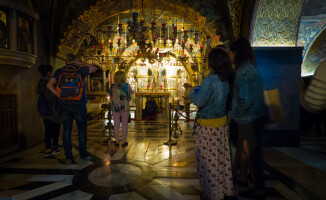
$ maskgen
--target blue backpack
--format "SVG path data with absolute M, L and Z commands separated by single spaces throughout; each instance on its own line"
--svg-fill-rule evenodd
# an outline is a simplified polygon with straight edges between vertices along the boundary
M 57 95 L 61 100 L 66 101 L 81 101 L 84 90 L 84 82 L 81 75 L 80 68 L 79 66 L 71 65 L 66 65 L 68 66 L 63 67 L 61 73 L 60 73 L 58 82 L 56 87 L 56 91 Z

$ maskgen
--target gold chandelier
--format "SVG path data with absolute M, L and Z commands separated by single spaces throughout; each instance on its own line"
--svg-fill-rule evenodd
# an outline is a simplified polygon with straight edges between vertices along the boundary
M 182 22 L 182 30 L 177 30 L 181 25 L 176 21 L 169 24 L 162 22 L 159 26 L 156 19 L 150 22 L 146 22 L 144 19 L 140 21 L 138 12 L 132 12 L 132 20 L 128 20 L 125 24 L 119 22 L 119 15 L 118 17 L 118 25 L 103 25 L 94 30 L 94 34 L 87 33 L 85 39 L 81 42 L 81 37 L 77 36 L 76 40 L 80 48 L 78 54 L 81 60 L 86 60 L 91 57 L 97 57 L 101 62 L 109 71 L 115 65 L 120 68 L 124 68 L 130 66 L 134 61 L 140 59 L 143 63 L 146 59 L 150 63 L 161 62 L 164 57 L 168 57 L 174 53 L 176 60 L 183 64 L 183 65 L 188 64 L 194 65 L 198 58 L 203 59 L 206 47 L 210 46 L 210 37 L 204 37 L 200 32 L 188 27 L 187 29 Z M 127 54 L 125 53 L 125 49 L 129 49 Z M 165 15 L 166 11 L 162 14 Z M 112 28 L 116 26 L 116 29 Z

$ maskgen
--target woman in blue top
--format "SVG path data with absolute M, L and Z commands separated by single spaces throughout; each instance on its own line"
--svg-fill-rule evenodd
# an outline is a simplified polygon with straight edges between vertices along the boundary
M 255 188 L 239 192 L 239 195 L 244 197 L 257 199 L 264 198 L 263 160 L 262 155 L 262 148 L 263 120 L 267 113 L 267 111 L 264 103 L 263 88 L 263 80 L 258 70 L 255 65 L 254 54 L 249 41 L 245 38 L 241 37 L 230 46 L 229 56 L 236 69 L 236 73 L 234 83 L 232 105 L 232 113 L 231 117 L 235 122 L 238 131 L 236 163 L 240 161 L 240 173 L 236 178 L 238 184 L 244 186 L 248 186 L 247 177 L 248 169 L 250 169 L 252 178 Z M 235 169 L 237 169 L 237 164 L 235 164 Z
M 229 130 L 226 115 L 226 104 L 229 91 L 229 77 L 232 71 L 231 63 L 227 54 L 222 48 L 214 48 L 209 54 L 208 61 L 211 72 L 203 81 L 200 89 L 197 93 L 192 90 L 189 95 L 189 97 L 193 103 L 199 108 L 200 112 L 197 122 L 197 126 L 194 131 L 195 141 L 195 151 L 197 163 L 197 168 L 204 195 L 204 199 L 223 199 L 227 196 L 231 196 L 234 192 L 231 165 L 229 142 Z M 187 87 L 192 87 L 188 85 Z

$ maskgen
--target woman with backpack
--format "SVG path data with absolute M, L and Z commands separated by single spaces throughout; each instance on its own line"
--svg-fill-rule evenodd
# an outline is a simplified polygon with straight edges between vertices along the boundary
M 59 153 L 61 148 L 58 143 L 60 131 L 61 123 L 61 113 L 58 107 L 57 102 L 57 98 L 46 86 L 46 85 L 52 76 L 53 72 L 53 69 L 51 65 L 39 65 L 38 70 L 41 75 L 40 79 L 37 86 L 37 94 L 40 95 L 38 103 L 38 108 L 40 115 L 43 119 L 45 128 L 45 156 L 47 157 Z M 48 110 L 44 109 L 45 105 Z
M 129 144 L 126 140 L 128 131 L 128 127 L 129 111 L 130 110 L 129 103 L 131 99 L 131 96 L 134 92 L 128 83 L 126 83 L 126 76 L 124 72 L 122 71 L 117 71 L 114 76 L 114 82 L 111 86 L 110 90 L 108 92 L 110 96 L 111 100 L 111 108 L 113 115 L 114 125 L 115 145 L 119 147 L 119 136 L 120 122 L 122 122 L 122 145 L 123 147 Z

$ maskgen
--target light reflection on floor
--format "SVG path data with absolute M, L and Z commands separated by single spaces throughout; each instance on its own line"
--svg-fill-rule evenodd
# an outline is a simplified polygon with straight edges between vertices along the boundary
M 166 121 L 158 118 L 156 120 L 136 122 L 132 121 L 129 126 L 128 146 L 124 147 L 107 143 L 107 138 L 103 133 L 103 128 L 107 120 L 96 120 L 89 123 L 88 130 L 88 150 L 92 156 L 91 160 L 85 164 L 78 164 L 78 141 L 77 132 L 73 133 L 73 152 L 75 159 L 75 163 L 70 165 L 64 164 L 65 159 L 63 152 L 45 159 L 43 152 L 43 144 L 31 147 L 22 151 L 0 159 L 0 199 L 24 199 L 28 198 L 43 199 L 148 199 L 200 199 L 201 189 L 197 174 L 192 133 L 192 123 L 188 123 L 178 120 L 184 134 L 180 138 L 175 138 L 177 145 L 169 147 L 162 143 L 168 139 L 168 126 Z M 325 137 L 319 139 L 318 145 L 306 144 L 299 148 L 265 148 L 264 157 L 266 164 L 265 170 L 267 199 L 326 199 L 326 192 L 324 188 L 326 177 L 325 169 L 326 163 L 326 142 L 319 142 L 322 140 L 326 141 Z M 244 189 L 237 187 L 237 191 Z

